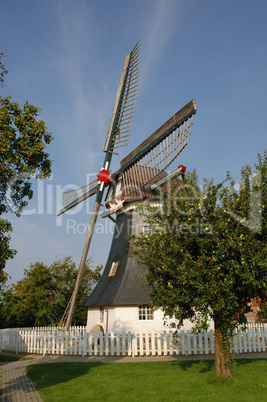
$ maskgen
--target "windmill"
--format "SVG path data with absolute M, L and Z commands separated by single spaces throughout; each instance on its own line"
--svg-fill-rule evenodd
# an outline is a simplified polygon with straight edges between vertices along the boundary
M 163 174 L 168 166 L 172 163 L 187 145 L 193 121 L 193 117 L 196 112 L 196 104 L 193 99 L 174 115 L 121 161 L 121 166 L 115 173 L 111 174 L 110 165 L 114 149 L 127 145 L 133 121 L 139 83 L 140 67 L 140 40 L 131 52 L 126 55 L 123 67 L 104 148 L 105 156 L 103 166 L 94 182 L 77 190 L 73 190 L 63 194 L 62 207 L 59 215 L 67 211 L 86 199 L 96 194 L 96 198 L 81 260 L 73 293 L 61 322 L 65 324 L 66 330 L 70 326 L 79 289 L 94 229 L 106 186 L 108 190 L 106 198 L 106 204 L 107 210 L 101 216 L 113 219 L 111 215 L 122 209 L 125 202 L 130 197 L 134 197 L 140 188 L 149 192 L 166 181 L 169 176 Z M 186 169 L 181 165 L 170 176 L 176 176 L 183 174 Z

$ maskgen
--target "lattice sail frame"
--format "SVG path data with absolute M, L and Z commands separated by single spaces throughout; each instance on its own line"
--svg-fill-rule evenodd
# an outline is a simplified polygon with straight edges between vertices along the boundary
M 132 126 L 135 110 L 138 92 L 140 75 L 140 39 L 131 53 L 130 63 L 129 64 L 127 76 L 123 93 L 123 97 L 121 102 L 120 109 L 119 118 L 115 130 L 115 134 L 113 150 L 123 146 L 126 146 L 128 143 Z
M 62 194 L 62 199 L 61 210 L 59 215 L 65 212 L 65 208 L 68 207 L 67 209 L 73 208 L 75 206 L 89 197 L 96 193 L 98 189 L 98 185 L 97 180 L 96 180 L 91 183 L 84 186 L 83 187 L 72 190 L 66 191 Z
M 140 74 L 140 42 L 139 40 L 131 53 L 126 54 L 115 101 L 104 147 L 103 151 L 112 153 L 114 149 L 127 145 L 132 125 L 137 97 Z
M 173 162 L 187 145 L 191 130 L 194 114 L 188 120 L 183 122 L 180 126 L 170 133 L 169 133 L 167 137 L 153 147 L 135 164 L 131 166 L 122 173 L 124 188 L 123 193 L 124 197 L 128 196 L 139 188 L 156 181 L 158 176 Z

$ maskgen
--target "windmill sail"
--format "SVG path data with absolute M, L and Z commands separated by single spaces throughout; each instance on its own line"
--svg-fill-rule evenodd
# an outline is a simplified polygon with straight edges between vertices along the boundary
M 97 180 L 96 180 L 91 183 L 87 185 L 77 189 L 68 191 L 65 191 L 62 196 L 62 203 L 60 213 L 59 211 L 58 216 L 62 214 L 68 210 L 74 207 L 89 197 L 97 193 L 99 185 L 98 186 Z
M 173 116 L 133 151 L 121 161 L 121 168 L 118 173 L 122 175 L 124 186 L 124 197 L 129 195 L 138 188 L 140 188 L 140 182 L 144 186 L 152 181 L 156 181 L 157 177 L 173 162 L 187 145 L 193 122 L 193 118 L 196 111 L 196 102 L 192 100 Z
M 138 91 L 140 74 L 140 42 L 139 40 L 132 52 L 126 55 L 121 77 L 113 110 L 104 149 L 104 153 L 109 150 L 109 144 L 112 139 L 112 148 L 115 149 L 127 145 L 129 138 L 133 121 Z

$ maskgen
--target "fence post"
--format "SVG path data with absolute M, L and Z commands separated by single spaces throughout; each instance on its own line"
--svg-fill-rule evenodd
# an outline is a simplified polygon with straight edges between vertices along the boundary
M 46 347 L 47 343 L 46 336 L 46 332 L 41 331 L 44 333 L 43 338 L 43 356 L 47 355 L 46 354 Z
M 83 332 L 82 343 L 82 356 L 83 358 L 86 354 L 87 356 L 87 349 L 86 351 L 87 341 L 87 335 L 86 331 Z
M 109 338 L 110 340 L 109 336 L 109 332 L 107 330 L 105 333 L 105 355 L 108 356 L 109 354 Z
M 132 332 L 128 331 L 127 338 L 127 355 L 130 356 L 132 355 L 132 338 L 131 333 Z
M 242 353 L 244 349 L 244 345 L 243 341 L 242 332 L 239 327 L 238 329 L 237 327 L 238 346 L 238 352 L 236 353 Z
M 125 356 L 126 354 L 126 335 L 125 331 L 122 331 L 121 338 L 121 352 L 122 356 Z
M 185 333 L 182 329 L 181 334 L 181 343 L 182 355 L 187 355 L 187 353 L 185 345 Z
M 262 351 L 265 351 L 266 349 L 265 341 L 264 328 L 262 327 L 260 328 L 261 332 L 261 337 L 262 347 Z
M 205 350 L 205 354 L 209 354 L 209 348 L 208 337 L 208 333 L 205 329 L 204 334 Z
M 88 351 L 89 356 L 92 356 L 92 332 L 89 332 L 88 337 L 89 348 Z
M 94 355 L 98 355 L 98 334 L 96 331 L 94 334 L 93 341 L 93 345 Z
M 19 331 L 19 336 L 20 334 L 19 341 L 19 346 L 18 351 L 21 352 L 21 351 L 24 352 L 25 350 L 24 351 L 25 347 L 25 329 L 24 331 L 23 329 Z
M 210 344 L 210 348 L 211 354 L 214 354 L 215 352 L 214 337 L 214 333 L 213 329 L 210 329 L 209 334 Z
M 139 352 L 140 356 L 143 356 L 144 352 L 144 346 L 143 337 L 143 333 L 141 332 L 142 333 L 138 333 L 137 336 L 137 347 L 139 343 Z
M 146 356 L 150 355 L 150 348 L 149 335 L 148 331 L 146 331 L 145 336 L 145 354 Z
M 81 353 L 82 349 L 82 337 L 83 333 L 81 329 L 79 329 L 77 339 L 77 354 L 81 356 L 82 352 Z
M 65 354 L 67 355 L 69 354 L 68 349 L 69 351 L 68 345 L 69 335 L 69 331 L 65 331 L 64 336 L 65 334 Z
M 196 355 L 197 353 L 197 335 L 193 334 L 192 335 L 192 340 L 193 346 L 192 344 L 193 348 L 193 354 Z
M 174 355 L 174 349 L 172 339 L 172 331 L 169 331 L 168 336 L 169 353 L 171 356 Z
M 152 355 L 156 355 L 155 339 L 155 335 L 154 331 L 151 331 L 151 351 Z
M 176 355 L 182 355 L 182 337 L 181 332 L 183 331 L 176 331 L 175 334 L 173 337 L 174 338 L 175 335 L 175 337 Z
M 64 331 L 62 328 L 60 336 L 60 348 L 61 352 L 60 352 L 63 356 L 64 354 L 64 343 L 65 345 L 64 336 Z
M 56 334 L 55 341 L 56 343 L 55 348 L 55 352 L 58 356 L 59 355 L 59 351 L 60 335 L 60 330 L 57 329 Z
M 253 348 L 253 352 L 256 352 L 257 351 L 256 344 L 256 333 L 255 328 L 253 328 L 252 335 Z
M 233 334 L 232 338 L 234 350 L 234 351 L 237 355 L 239 351 L 238 344 L 238 333 L 236 329 L 235 332 Z
M 187 343 L 186 341 L 187 351 L 187 355 L 191 355 L 192 354 L 191 351 L 192 347 L 191 342 L 191 335 L 189 330 L 187 330 L 186 333 L 186 337 Z
M 260 334 L 260 328 L 258 325 L 256 328 L 257 344 L 257 350 L 259 353 L 262 349 L 261 347 Z
M 136 356 L 138 355 L 137 346 L 137 337 L 136 333 L 133 333 L 132 338 L 132 357 Z

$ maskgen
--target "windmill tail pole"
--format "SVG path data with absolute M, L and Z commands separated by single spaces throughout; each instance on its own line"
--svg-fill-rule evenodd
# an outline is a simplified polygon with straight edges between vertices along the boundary
M 74 290 L 72 295 L 67 318 L 65 326 L 67 332 L 71 324 L 78 294 L 86 262 L 89 248 L 93 234 L 99 211 L 100 207 L 100 202 L 96 201 L 94 205 L 94 206 L 90 223 L 82 255 L 80 263 Z

